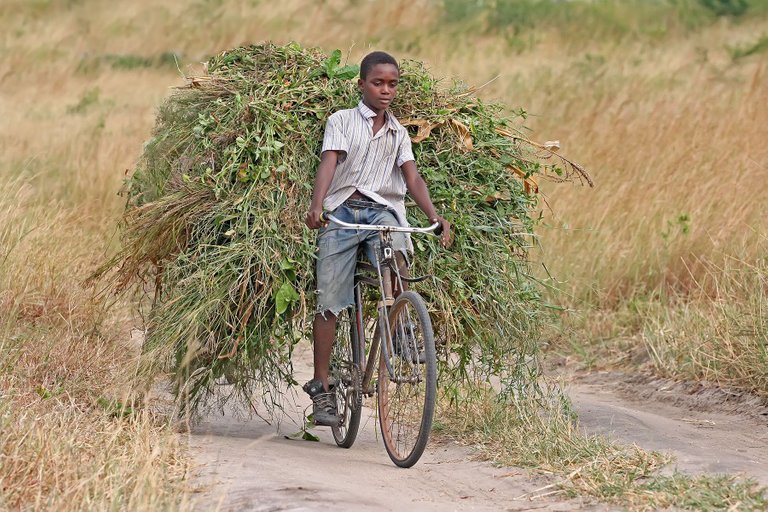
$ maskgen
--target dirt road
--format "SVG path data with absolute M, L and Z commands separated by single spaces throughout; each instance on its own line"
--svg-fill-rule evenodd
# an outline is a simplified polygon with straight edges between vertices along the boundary
M 269 425 L 259 419 L 239 420 L 230 414 L 209 416 L 190 431 L 190 446 L 200 465 L 198 481 L 202 490 L 198 501 L 200 510 L 300 511 L 326 510 L 347 511 L 415 510 L 420 511 L 577 510 L 610 510 L 606 506 L 546 494 L 553 489 L 540 489 L 553 481 L 531 479 L 523 470 L 499 467 L 473 460 L 471 448 L 432 443 L 419 463 L 409 471 L 397 468 L 391 463 L 380 440 L 373 410 L 365 411 L 358 440 L 350 450 L 336 448 L 329 429 L 316 429 L 320 443 L 288 439 L 284 436 L 296 433 L 308 401 L 301 392 L 279 425 Z M 678 469 L 691 472 L 745 472 L 767 484 L 768 476 L 765 418 L 757 407 L 748 415 L 737 413 L 739 407 L 708 397 L 708 406 L 695 406 L 696 398 L 684 398 L 689 389 L 657 389 L 664 386 L 650 382 L 631 382 L 622 375 L 600 375 L 574 382 L 569 389 L 584 428 L 647 448 L 671 451 L 678 457 Z M 298 379 L 302 383 L 309 375 L 307 365 L 299 364 Z M 297 359 L 307 360 L 306 352 Z
M 239 420 L 230 414 L 209 416 L 190 431 L 190 448 L 201 465 L 199 480 L 202 490 L 198 510 L 297 511 L 333 510 L 337 512 L 410 510 L 420 511 L 581 510 L 609 510 L 605 507 L 551 496 L 537 497 L 553 490 L 536 491 L 552 482 L 545 480 L 533 480 L 521 469 L 495 467 L 489 463 L 472 460 L 472 450 L 453 444 L 430 444 L 417 466 L 406 470 L 395 467 L 387 455 L 379 434 L 377 421 L 371 408 L 364 411 L 358 438 L 351 450 L 336 447 L 329 428 L 317 428 L 312 431 L 320 437 L 320 443 L 285 438 L 299 431 L 305 408 L 311 403 L 304 393 L 297 389 L 296 403 L 288 408 L 280 425 L 269 425 L 259 419 Z M 293 355 L 298 382 L 310 379 L 311 348 L 307 347 Z
M 345 450 L 335 446 L 328 430 L 317 429 L 321 439 L 320 443 L 287 440 L 282 435 L 296 432 L 296 427 L 285 425 L 278 431 L 260 421 L 236 422 L 226 418 L 212 418 L 196 429 L 192 437 L 192 448 L 202 464 L 202 477 L 210 486 L 200 502 L 199 510 L 304 511 L 324 510 L 345 511 L 383 511 L 406 510 L 429 511 L 570 510 L 602 510 L 602 507 L 585 506 L 579 501 L 559 501 L 543 498 L 529 500 L 525 494 L 543 486 L 548 482 L 531 482 L 523 472 L 510 468 L 496 468 L 487 463 L 472 461 L 470 450 L 455 445 L 430 447 L 416 467 L 408 470 L 396 468 L 390 461 L 375 434 L 376 426 L 372 418 L 362 426 L 361 437 L 351 449 Z
M 685 384 L 635 375 L 616 373 L 586 375 L 571 384 L 569 394 L 578 413 L 581 426 L 591 432 L 601 433 L 628 443 L 634 443 L 646 449 L 670 452 L 676 456 L 676 468 L 687 473 L 723 473 L 747 475 L 768 486 L 768 407 L 755 397 L 699 384 Z

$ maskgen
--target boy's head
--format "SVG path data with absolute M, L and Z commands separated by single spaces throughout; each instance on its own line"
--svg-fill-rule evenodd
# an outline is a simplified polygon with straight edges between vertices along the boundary
M 358 85 L 362 93 L 364 103 L 370 108 L 378 112 L 386 109 L 394 98 L 399 80 L 399 67 L 397 61 L 390 55 L 384 52 L 377 51 L 364 56 L 360 66 L 360 77 Z

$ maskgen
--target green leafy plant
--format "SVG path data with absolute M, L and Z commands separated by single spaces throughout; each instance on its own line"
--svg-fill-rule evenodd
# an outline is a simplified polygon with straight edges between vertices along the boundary
M 749 1 L 747 0 L 699 0 L 700 4 L 717 16 L 740 16 L 746 13 L 750 6 Z
M 676 232 L 682 235 L 687 235 L 690 231 L 691 216 L 686 213 L 681 213 L 674 220 L 667 220 L 666 227 L 661 233 L 662 238 L 666 241 Z
M 77 103 L 69 106 L 65 109 L 68 114 L 82 114 L 89 110 L 99 102 L 100 90 L 98 87 L 94 87 L 85 91 Z
M 96 402 L 96 403 L 101 409 L 112 417 L 123 418 L 128 416 L 134 413 L 134 409 L 130 406 L 118 400 L 103 398 L 105 397 L 99 397 Z
M 340 65 L 341 57 L 341 51 L 337 49 L 332 52 L 325 64 L 325 73 L 328 78 L 336 78 L 346 80 L 354 78 L 359 72 L 359 66 L 355 65 L 346 65 L 342 66 Z
M 729 53 L 734 61 L 737 61 L 747 57 L 768 51 L 768 32 L 759 37 L 755 42 L 743 45 L 728 48 Z

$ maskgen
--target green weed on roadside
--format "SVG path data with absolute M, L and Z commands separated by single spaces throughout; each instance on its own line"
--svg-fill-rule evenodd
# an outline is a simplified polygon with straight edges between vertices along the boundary
M 768 33 L 765 33 L 755 41 L 751 43 L 726 48 L 730 54 L 733 61 L 737 61 L 750 56 L 760 54 L 768 51 Z
M 733 18 L 764 17 L 768 3 L 764 0 L 692 0 L 651 2 L 644 0 L 613 0 L 594 2 L 564 2 L 556 0 L 442 0 L 442 21 L 451 24 L 474 24 L 491 33 L 505 35 L 508 42 L 517 46 L 525 34 L 531 34 L 544 29 L 563 34 L 565 38 L 621 40 L 639 37 L 650 40 L 662 40 L 671 35 L 685 34 L 713 24 L 721 17 Z

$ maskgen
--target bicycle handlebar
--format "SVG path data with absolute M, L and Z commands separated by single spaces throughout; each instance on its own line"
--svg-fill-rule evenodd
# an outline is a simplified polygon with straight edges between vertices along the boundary
M 396 232 L 411 233 L 431 233 L 439 235 L 438 227 L 439 229 L 442 225 L 438 222 L 437 222 L 426 228 L 379 225 L 358 224 L 348 223 L 340 220 L 328 212 L 322 212 L 319 219 L 323 222 L 333 222 L 344 228 L 374 231 Z

